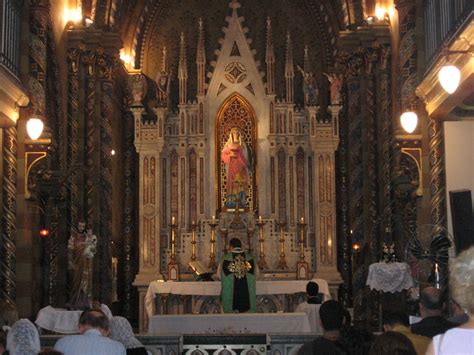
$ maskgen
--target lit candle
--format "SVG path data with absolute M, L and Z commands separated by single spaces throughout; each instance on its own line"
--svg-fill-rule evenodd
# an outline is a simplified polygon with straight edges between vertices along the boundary
M 262 220 L 262 216 L 259 216 L 259 221 L 261 224 Z
M 302 225 L 303 223 L 304 225 L 304 217 L 301 217 L 300 221 Z
M 216 219 L 214 214 L 212 217 L 212 222 L 215 222 Z
M 173 215 L 171 222 L 172 225 L 176 224 L 175 223 L 175 218 Z

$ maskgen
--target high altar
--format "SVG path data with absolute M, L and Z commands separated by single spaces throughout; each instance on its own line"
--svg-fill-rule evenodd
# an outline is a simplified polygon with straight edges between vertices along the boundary
M 206 72 L 207 59 L 204 52 L 205 24 L 197 20 L 197 53 L 187 53 L 186 38 L 181 34 L 179 44 L 178 72 L 172 74 L 166 48 L 161 49 L 159 77 L 153 83 L 141 73 L 131 77 L 129 87 L 134 101 L 131 109 L 135 123 L 135 144 L 139 157 L 139 270 L 134 283 L 140 294 L 140 327 L 144 328 L 146 320 L 144 298 L 150 282 L 165 279 L 192 280 L 187 263 L 197 259 L 215 270 L 228 240 L 236 235 L 253 252 L 260 269 L 260 278 L 267 280 L 283 280 L 320 278 L 327 281 L 333 294 L 341 281 L 336 262 L 335 152 L 338 146 L 338 118 L 342 107 L 337 86 L 331 87 L 331 102 L 321 107 L 316 83 L 312 71 L 308 46 L 301 58 L 294 58 L 291 34 L 286 35 L 286 57 L 276 58 L 274 52 L 271 19 L 266 20 L 266 72 L 262 71 L 244 26 L 244 19 L 238 15 L 239 2 L 231 1 L 232 15 L 226 18 L 227 27 L 223 28 L 223 37 L 216 45 L 216 60 L 210 62 L 213 71 Z M 197 91 L 196 97 L 188 97 L 188 56 L 195 56 Z M 276 100 L 275 79 L 276 74 L 285 78 L 285 98 Z M 224 153 L 227 147 L 233 148 L 232 159 L 240 153 L 241 165 L 225 160 Z M 303 90 L 305 107 L 295 107 L 294 90 Z M 170 85 L 179 85 L 179 98 L 170 97 Z M 171 110 L 171 100 L 179 100 L 178 111 Z M 285 72 L 276 73 L 278 67 Z

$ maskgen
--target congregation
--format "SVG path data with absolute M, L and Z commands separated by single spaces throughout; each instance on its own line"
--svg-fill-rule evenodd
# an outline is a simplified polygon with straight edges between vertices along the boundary
M 474 246 L 459 255 L 451 261 L 449 281 L 450 293 L 450 301 L 446 302 L 443 291 L 433 287 L 427 287 L 420 292 L 419 307 L 420 321 L 410 326 L 408 315 L 402 311 L 392 311 L 383 314 L 383 334 L 372 333 L 364 329 L 359 329 L 352 324 L 350 314 L 339 301 L 331 300 L 323 302 L 317 284 L 309 282 L 307 286 L 308 299 L 295 310 L 299 312 L 306 312 L 311 323 L 319 322 L 320 326 L 312 325 L 314 334 L 322 330 L 322 335 L 316 337 L 310 342 L 306 343 L 298 350 L 298 354 L 364 354 L 375 355 L 396 354 L 405 355 L 426 354 L 431 355 L 454 354 L 474 354 L 474 300 L 472 296 L 474 289 Z M 64 336 L 57 341 L 53 349 L 41 349 L 40 337 L 36 326 L 28 319 L 18 319 L 18 313 L 12 305 L 3 302 L 0 306 L 0 354 L 17 355 L 44 354 L 63 354 L 68 355 L 91 354 L 106 355 L 110 354 L 145 355 L 149 353 L 143 345 L 136 339 L 129 321 L 122 317 L 114 316 L 110 319 L 101 309 L 93 309 L 82 312 L 78 325 L 80 334 Z

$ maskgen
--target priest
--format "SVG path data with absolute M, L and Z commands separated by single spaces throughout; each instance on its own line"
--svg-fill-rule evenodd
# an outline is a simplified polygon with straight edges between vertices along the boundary
M 256 312 L 256 267 L 254 259 L 250 254 L 242 249 L 242 242 L 237 238 L 232 238 L 229 243 L 230 251 L 223 256 L 220 266 L 221 274 L 221 295 L 224 313 L 233 313 Z

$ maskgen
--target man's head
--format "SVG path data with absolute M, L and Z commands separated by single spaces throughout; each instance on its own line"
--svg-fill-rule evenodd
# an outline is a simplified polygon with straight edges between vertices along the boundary
M 319 287 L 317 283 L 312 281 L 311 281 L 307 283 L 306 288 L 307 295 L 310 297 L 313 297 L 318 296 L 319 291 Z
M 397 325 L 409 326 L 409 316 L 402 312 L 390 312 L 384 314 L 383 317 L 382 321 L 384 330 L 387 331 L 393 330 L 393 327 Z
M 342 304 L 339 302 L 334 300 L 325 301 L 321 306 L 319 310 L 320 319 L 322 327 L 325 331 L 340 330 L 342 327 L 345 313 Z
M 108 333 L 109 325 L 109 320 L 105 314 L 102 311 L 94 309 L 96 310 L 89 310 L 82 312 L 82 313 L 79 319 L 79 330 L 81 334 L 90 329 L 94 329 L 99 330 L 105 337 Z
M 229 241 L 229 245 L 231 250 L 235 248 L 242 248 L 242 242 L 237 238 L 233 238 Z
M 420 292 L 420 301 L 419 305 L 421 318 L 424 318 L 432 316 L 438 316 L 442 314 L 443 306 L 443 299 L 441 290 L 434 287 L 427 287 Z

